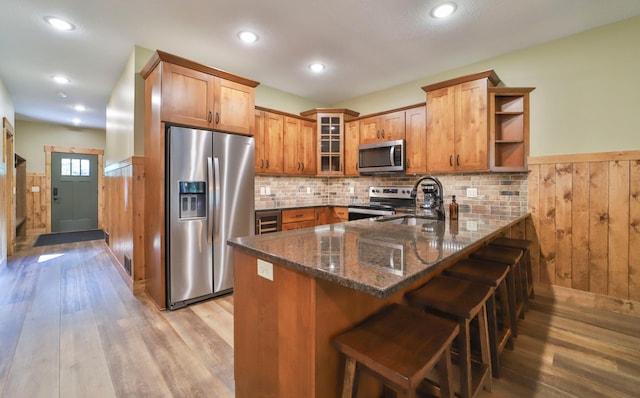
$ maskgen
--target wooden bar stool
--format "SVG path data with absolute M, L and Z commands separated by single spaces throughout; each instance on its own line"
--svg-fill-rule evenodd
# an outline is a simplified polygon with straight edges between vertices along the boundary
M 522 272 L 521 261 L 523 254 L 522 250 L 502 247 L 490 246 L 484 246 L 471 254 L 471 258 L 477 259 L 509 265 L 510 269 L 510 274 L 507 278 L 512 278 L 514 282 L 508 281 L 508 284 L 515 284 L 516 294 L 516 300 L 515 307 L 517 315 L 524 320 L 524 310 L 528 304 L 528 295 L 526 291 L 526 286 L 522 282 Z M 514 337 L 517 337 L 517 331 L 514 331 Z
M 357 391 L 359 366 L 364 366 L 387 387 L 394 389 L 403 397 L 415 397 L 417 388 L 428 372 L 437 365 L 442 397 L 453 397 L 453 381 L 450 352 L 451 344 L 458 334 L 459 328 L 457 324 L 446 319 L 397 303 L 389 306 L 367 319 L 359 325 L 334 338 L 334 345 L 346 356 L 345 371 L 342 398 L 357 397 Z
M 524 267 L 526 271 L 527 283 L 527 290 L 529 298 L 534 299 L 535 295 L 533 281 L 531 257 L 531 251 L 534 245 L 533 241 L 527 240 L 501 237 L 494 240 L 489 244 L 492 246 L 505 247 L 523 250 L 523 255 Z
M 487 302 L 487 313 L 493 377 L 500 378 L 500 372 L 499 355 L 503 350 L 506 345 L 513 350 L 512 325 L 517 325 L 517 317 L 515 313 L 515 309 L 510 308 L 508 296 L 512 296 L 515 302 L 515 290 L 507 288 L 507 277 L 509 273 L 509 265 L 473 259 L 463 259 L 444 271 L 445 275 L 461 279 L 469 280 L 485 284 L 490 286 L 500 293 L 500 297 L 503 317 L 503 327 L 499 331 L 497 323 L 495 305 L 495 294 L 492 295 Z
M 444 276 L 438 276 L 419 288 L 405 295 L 406 300 L 412 305 L 454 318 L 460 327 L 460 332 L 457 338 L 457 349 L 460 371 L 461 397 L 466 398 L 474 397 L 479 391 L 482 385 L 486 391 L 491 391 L 491 359 L 487 320 L 486 304 L 493 293 L 494 289 L 490 286 L 470 281 Z M 479 366 L 472 367 L 471 346 L 470 323 L 476 317 L 478 321 L 481 358 Z

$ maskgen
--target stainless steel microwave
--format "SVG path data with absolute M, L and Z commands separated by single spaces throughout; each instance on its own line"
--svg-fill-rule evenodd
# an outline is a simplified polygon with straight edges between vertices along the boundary
M 401 172 L 405 171 L 405 140 L 395 140 L 368 144 L 362 144 L 358 146 L 358 171 L 363 174 Z

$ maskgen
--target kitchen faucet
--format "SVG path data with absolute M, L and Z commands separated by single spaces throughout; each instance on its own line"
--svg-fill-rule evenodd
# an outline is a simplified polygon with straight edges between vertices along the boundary
M 419 178 L 416 182 L 411 192 L 411 198 L 415 200 L 415 213 L 418 215 L 417 200 L 416 201 L 418 187 L 422 181 L 429 180 L 436 184 L 437 190 L 429 189 L 429 185 L 423 188 L 424 196 L 424 202 L 421 207 L 425 216 L 430 216 L 440 220 L 444 221 L 445 217 L 444 212 L 443 201 L 444 194 L 443 187 L 440 181 L 432 176 L 428 175 Z

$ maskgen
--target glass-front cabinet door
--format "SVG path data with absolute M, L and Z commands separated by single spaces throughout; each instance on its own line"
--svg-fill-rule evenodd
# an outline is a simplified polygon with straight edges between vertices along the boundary
M 342 114 L 326 114 L 318 113 L 319 139 L 319 145 L 318 168 L 319 174 L 343 174 L 343 128 L 344 126 Z

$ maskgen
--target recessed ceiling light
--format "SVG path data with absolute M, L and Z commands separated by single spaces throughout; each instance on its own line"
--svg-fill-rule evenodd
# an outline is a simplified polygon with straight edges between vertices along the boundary
M 257 42 L 258 38 L 257 34 L 254 33 L 249 31 L 241 31 L 238 35 L 238 36 L 243 42 L 248 43 L 252 43 Z
M 325 65 L 324 65 L 320 63 L 314 63 L 310 65 L 309 64 L 309 69 L 314 72 L 318 73 L 323 71 L 325 69 Z
M 60 75 L 54 75 L 56 76 L 52 76 L 52 78 L 56 83 L 61 84 L 66 84 L 70 82 L 70 80 L 64 76 Z
M 81 122 L 82 121 L 78 118 L 74 118 L 73 120 L 72 118 L 72 123 L 75 125 L 79 125 Z
M 445 18 L 449 16 L 455 12 L 457 7 L 455 2 L 449 2 L 448 3 L 444 3 L 437 6 L 432 9 L 431 14 L 433 17 L 438 18 Z
M 84 105 L 78 104 L 76 105 L 74 105 L 73 108 L 77 111 L 82 112 L 86 110 L 86 107 Z
M 70 31 L 75 29 L 75 26 L 69 22 L 60 18 L 47 16 L 48 17 L 44 17 L 44 20 L 56 29 L 58 30 L 65 31 Z
M 61 91 L 59 91 L 55 94 L 58 96 L 63 99 L 66 99 L 68 96 L 65 92 Z

